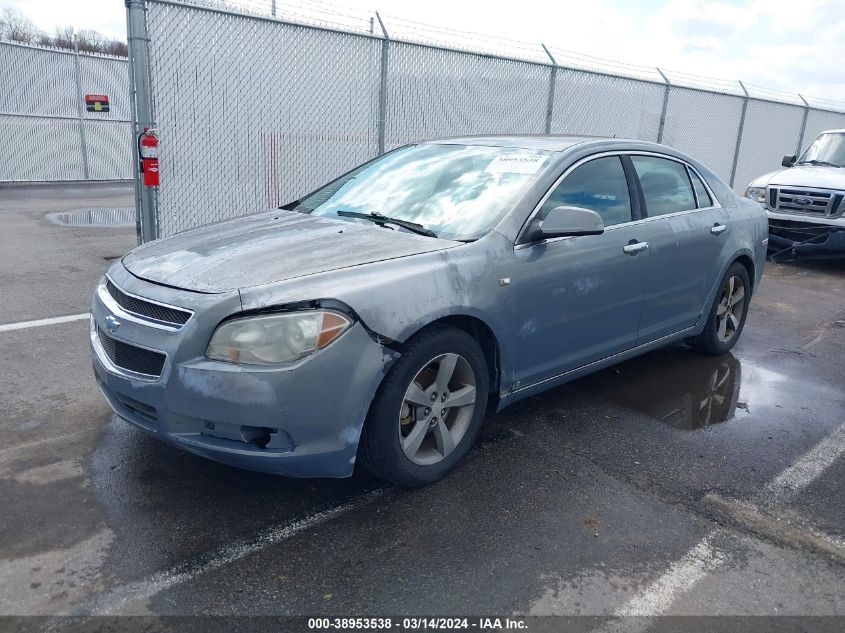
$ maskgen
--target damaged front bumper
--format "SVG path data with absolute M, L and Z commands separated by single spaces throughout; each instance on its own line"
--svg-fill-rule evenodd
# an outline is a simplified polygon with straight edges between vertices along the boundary
M 840 218 L 826 222 L 798 219 L 782 214 L 774 214 L 769 212 L 769 258 L 774 261 L 781 261 L 787 259 L 828 259 L 845 257 L 845 219 Z
M 379 344 L 359 321 L 327 348 L 294 363 L 272 367 L 247 366 L 208 360 L 203 354 L 216 324 L 241 308 L 238 296 L 197 294 L 167 288 L 139 280 L 114 266 L 109 274 L 121 291 L 192 310 L 194 315 L 178 330 L 163 328 L 136 318 L 111 300 L 102 283 L 92 304 L 91 344 L 94 372 L 107 401 L 120 417 L 175 446 L 222 463 L 251 470 L 300 477 L 346 477 L 353 471 L 361 429 L 371 400 L 386 370 L 399 354 Z M 123 350 L 141 349 L 165 356 L 159 377 L 130 372 L 114 363 L 115 344 Z

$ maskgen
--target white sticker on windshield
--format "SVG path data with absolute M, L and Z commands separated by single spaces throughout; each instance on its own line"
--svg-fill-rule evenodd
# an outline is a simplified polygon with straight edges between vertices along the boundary
M 528 155 L 515 154 L 511 155 L 502 155 L 498 156 L 487 165 L 485 172 L 496 173 L 535 174 L 542 166 L 546 160 L 546 156 L 536 155 Z

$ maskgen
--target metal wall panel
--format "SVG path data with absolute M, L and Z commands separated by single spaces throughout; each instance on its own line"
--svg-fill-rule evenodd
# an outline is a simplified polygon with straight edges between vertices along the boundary
M 755 178 L 764 174 L 781 168 L 782 156 L 794 153 L 804 114 L 804 108 L 796 106 L 757 100 L 750 100 L 748 104 L 738 159 L 734 187 L 737 192 L 744 192 L 750 182 Z
M 46 181 L 83 180 L 84 176 L 78 119 L 62 118 L 40 118 L 25 116 L 14 116 L 0 115 L 0 137 L 5 158 L 0 161 L 0 181 Z
M 550 68 L 545 66 L 411 44 L 390 43 L 387 72 L 387 110 L 386 149 L 423 139 L 471 134 L 544 133 Z
M 673 86 L 670 92 L 663 139 L 663 143 L 688 154 L 706 165 L 726 182 L 730 179 L 740 122 L 743 98 L 712 93 Z
M 0 112 L 7 113 L 76 117 L 78 113 L 77 95 L 74 71 L 74 56 L 73 52 L 45 49 L 0 42 Z
M 98 180 L 131 179 L 132 138 L 130 120 L 127 59 L 90 55 L 0 41 L 0 132 L 0 138 L 7 159 L 0 161 L 0 181 L 42 182 L 86 179 L 85 164 L 88 163 L 87 179 Z M 84 94 L 108 94 L 110 98 L 110 112 L 86 113 L 83 101 Z
M 551 132 L 557 134 L 567 134 L 632 138 L 651 141 L 657 140 L 665 86 L 619 77 L 614 77 L 560 68 L 556 76 L 554 103 Z
M 130 117 L 128 82 L 128 70 L 126 60 L 105 57 L 80 55 L 80 86 L 82 94 L 105 94 L 109 96 L 109 112 L 85 112 L 82 116 L 94 120 L 118 120 L 129 121 Z
M 158 230 L 163 236 L 204 224 L 280 205 L 301 195 L 377 154 L 378 89 L 380 78 L 381 42 L 376 39 L 167 4 L 148 3 L 153 102 L 161 155 L 161 185 L 158 192 Z
M 103 180 L 126 179 L 132 178 L 132 157 L 134 149 L 134 142 L 132 136 L 131 123 L 123 121 L 85 121 L 89 168 L 89 176 L 91 180 Z

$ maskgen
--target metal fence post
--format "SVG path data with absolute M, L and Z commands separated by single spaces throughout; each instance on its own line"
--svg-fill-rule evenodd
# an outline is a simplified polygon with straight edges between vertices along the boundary
M 729 185 L 733 188 L 735 183 L 736 172 L 740 153 L 747 108 L 749 100 L 749 94 L 744 85 L 740 80 L 738 82 L 742 89 L 745 96 L 743 100 L 735 150 L 732 167 Z
M 140 221 L 140 239 L 142 243 L 156 239 L 158 235 L 155 188 L 142 185 L 138 170 L 137 139 L 144 129 L 154 127 L 151 97 L 148 39 L 146 24 L 146 9 L 144 0 L 124 0 L 127 11 L 127 35 L 129 50 L 130 99 L 133 103 L 133 161 L 136 165 L 135 170 L 135 178 L 136 200 L 138 204 L 138 217 Z
M 379 94 L 378 131 L 378 155 L 384 154 L 385 149 L 385 141 L 387 98 L 387 82 L 388 62 L 389 44 L 390 40 L 389 35 L 381 18 L 378 12 L 374 12 L 379 23 L 383 36 L 381 55 L 381 64 Z
M 82 92 L 78 42 L 74 33 L 73 39 L 74 53 L 73 57 L 74 61 L 74 72 L 76 88 L 76 96 L 79 125 L 80 145 L 82 157 L 84 180 L 90 180 L 90 176 L 84 115 L 85 111 L 83 104 L 84 98 Z
M 543 49 L 551 61 L 549 85 L 545 126 L 545 134 L 551 134 L 551 125 L 553 116 L 554 104 L 554 97 L 556 81 L 556 76 L 558 67 L 555 59 L 546 46 L 541 43 Z
M 133 72 L 133 50 L 129 46 L 127 54 L 128 92 L 130 112 L 130 137 L 128 141 L 132 171 L 132 177 L 134 186 L 136 239 L 138 244 L 143 244 L 143 237 L 141 215 L 142 203 L 141 205 L 140 189 L 138 185 L 141 177 L 140 170 L 140 163 L 137 155 L 137 148 L 135 138 L 135 123 L 137 119 L 135 106 Z
M 804 143 L 804 139 L 808 117 L 810 109 L 809 104 L 804 97 L 800 94 L 798 94 L 799 97 L 805 105 L 804 110 L 800 132 L 795 154 L 798 156 L 800 155 Z
M 671 88 L 671 83 L 661 69 L 655 68 L 665 82 L 665 86 L 657 138 L 657 143 L 662 143 L 663 139 L 666 119 Z

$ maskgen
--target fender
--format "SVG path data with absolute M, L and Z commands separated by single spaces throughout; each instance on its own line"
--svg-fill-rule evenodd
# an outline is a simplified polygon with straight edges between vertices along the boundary
M 754 264 L 754 270 L 752 275 L 750 275 L 751 287 L 749 297 L 750 300 L 757 288 L 758 274 L 758 265 L 755 259 L 754 253 L 748 248 L 742 248 L 734 254 L 720 270 L 718 275 L 708 293 L 706 301 L 699 315 L 695 328 L 695 334 L 699 334 L 705 328 L 705 319 L 711 308 L 719 290 L 721 282 L 729 267 L 741 257 L 745 256 L 749 257 Z

